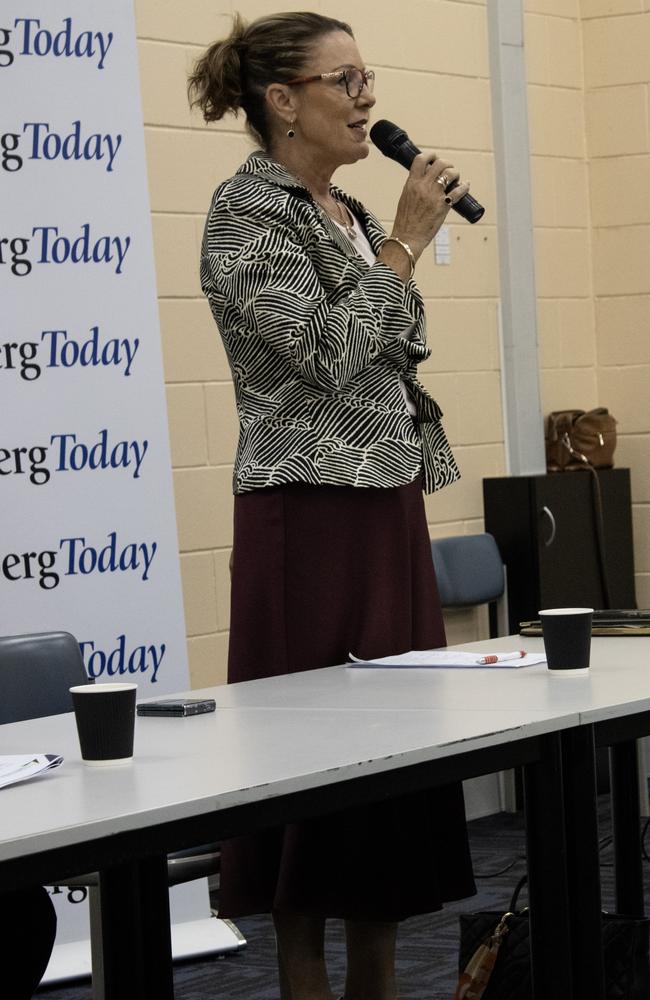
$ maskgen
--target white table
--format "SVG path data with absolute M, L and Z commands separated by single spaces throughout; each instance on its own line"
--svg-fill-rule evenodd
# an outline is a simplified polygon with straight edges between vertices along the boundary
M 599 637 L 593 640 L 589 675 L 554 674 L 543 665 L 522 669 L 427 670 L 391 671 L 341 667 L 299 674 L 284 679 L 281 690 L 268 681 L 219 689 L 217 697 L 220 707 L 284 706 L 299 709 L 307 705 L 352 712 L 362 707 L 387 711 L 432 708 L 445 712 L 507 710 L 522 712 L 541 711 L 547 720 L 560 720 L 567 713 L 576 715 L 578 722 L 566 726 L 561 741 L 570 922 L 573 929 L 573 953 L 575 996 L 591 1000 L 602 997 L 602 969 L 594 946 L 600 935 L 600 882 L 596 803 L 595 746 L 611 747 L 613 818 L 617 911 L 642 917 L 644 910 L 642 867 L 639 840 L 639 810 L 636 738 L 650 734 L 650 637 Z M 541 638 L 513 636 L 461 646 L 465 649 L 544 651 Z
M 387 695 L 379 706 L 345 705 L 349 685 L 357 683 L 342 667 L 323 672 L 341 686 L 331 690 L 332 708 L 315 696 L 305 696 L 300 706 L 282 707 L 300 681 L 296 676 L 209 690 L 221 705 L 215 714 L 184 719 L 137 719 L 135 762 L 130 767 L 89 769 L 80 762 L 73 717 L 66 715 L 0 727 L 0 753 L 59 752 L 67 758 L 63 768 L 33 781 L 2 790 L 3 820 L 0 832 L 0 878 L 4 888 L 47 881 L 94 869 L 100 871 L 106 969 L 106 997 L 117 998 L 132 990 L 145 1000 L 173 998 L 165 860 L 166 852 L 236 833 L 327 811 L 518 764 L 525 765 L 530 790 L 529 826 L 545 833 L 528 845 L 533 895 L 538 896 L 538 923 L 532 929 L 534 951 L 562 883 L 563 871 L 546 872 L 562 845 L 560 792 L 547 761 L 557 757 L 559 732 L 578 725 L 577 712 L 542 708 L 455 707 L 423 705 L 417 692 L 399 707 Z M 538 962 L 538 995 L 559 998 L 571 996 L 561 985 L 570 958 L 561 919 L 545 929 L 545 945 L 555 936 L 557 949 L 555 968 L 548 974 Z M 394 686 L 391 676 L 382 670 L 374 684 Z M 555 808 L 548 816 L 541 804 L 555 795 Z
M 165 860 L 167 852 L 221 837 L 382 797 L 523 764 L 525 777 L 533 966 L 536 996 L 556 1000 L 603 996 L 597 972 L 571 984 L 571 950 L 580 962 L 593 953 L 600 927 L 600 896 L 593 875 L 595 831 L 594 739 L 623 741 L 624 748 L 633 735 L 650 732 L 650 639 L 595 639 L 590 676 L 560 679 L 539 666 L 520 670 L 422 670 L 403 672 L 338 667 L 205 691 L 219 702 L 216 714 L 185 719 L 137 719 L 136 761 L 125 768 L 89 769 L 80 763 L 72 715 L 0 727 L 0 753 L 61 752 L 67 759 L 62 769 L 31 782 L 0 791 L 3 819 L 0 832 L 0 879 L 6 888 L 99 869 L 101 877 L 107 998 L 122 997 L 130 989 L 146 1000 L 173 998 Z M 514 637 L 474 645 L 478 647 L 539 649 L 540 641 Z M 578 807 L 570 815 L 569 832 L 584 839 L 578 852 L 566 840 L 564 809 L 575 797 Z M 578 905 L 583 936 L 569 945 L 571 913 Z M 560 774 L 569 779 L 570 795 L 563 797 Z M 631 830 L 630 811 L 620 830 Z
M 593 640 L 589 675 L 557 676 L 543 664 L 523 669 L 502 668 L 379 670 L 341 666 L 289 675 L 277 686 L 276 678 L 217 688 L 215 696 L 219 707 L 312 708 L 345 710 L 366 709 L 425 709 L 486 711 L 496 709 L 543 712 L 550 718 L 561 718 L 567 714 L 577 714 L 581 723 L 597 723 L 650 709 L 650 637 L 601 637 Z M 541 638 L 511 636 L 453 647 L 465 650 L 513 650 L 524 648 L 531 653 L 544 652 Z

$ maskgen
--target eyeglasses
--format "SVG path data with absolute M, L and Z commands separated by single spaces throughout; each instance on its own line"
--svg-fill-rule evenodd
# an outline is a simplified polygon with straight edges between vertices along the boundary
M 319 74 L 311 76 L 299 77 L 286 81 L 287 85 L 296 85 L 336 78 L 337 83 L 344 83 L 348 98 L 357 99 L 360 95 L 365 85 L 371 94 L 374 88 L 375 74 L 373 70 L 362 71 L 354 67 L 348 69 Z

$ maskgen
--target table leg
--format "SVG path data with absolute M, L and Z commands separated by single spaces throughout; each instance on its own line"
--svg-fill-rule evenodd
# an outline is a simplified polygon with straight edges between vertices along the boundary
M 104 995 L 107 1000 L 123 1000 L 128 996 L 137 996 L 139 1000 L 174 1000 L 168 882 L 166 857 L 155 857 L 138 861 L 122 863 L 100 872 L 99 881 L 103 954 Z
M 640 917 L 644 916 L 644 893 L 640 835 L 640 811 L 637 746 L 635 739 L 616 744 L 610 747 L 612 819 L 615 859 L 616 907 L 617 912 Z
M 524 803 L 526 831 L 530 913 L 531 968 L 534 1000 L 573 1000 L 566 847 L 563 814 L 561 747 L 559 734 L 542 737 L 542 755 L 541 760 L 523 767 Z
M 562 733 L 562 753 L 571 925 L 571 943 L 573 959 L 574 993 L 576 1000 L 605 1000 L 600 882 L 600 864 L 598 842 L 597 794 L 594 733 L 592 726 L 585 725 Z

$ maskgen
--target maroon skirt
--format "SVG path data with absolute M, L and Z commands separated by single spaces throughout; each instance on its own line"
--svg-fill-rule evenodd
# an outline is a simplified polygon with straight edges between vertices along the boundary
M 431 555 L 420 481 L 392 489 L 294 485 L 268 488 L 235 497 L 234 547 L 228 680 L 236 682 L 344 663 L 350 650 L 364 659 L 445 645 L 445 635 Z M 222 842 L 220 916 L 233 917 L 285 908 L 310 914 L 360 920 L 392 921 L 439 909 L 445 901 L 466 897 L 475 893 L 461 786 L 457 783 L 427 792 L 415 793 Z

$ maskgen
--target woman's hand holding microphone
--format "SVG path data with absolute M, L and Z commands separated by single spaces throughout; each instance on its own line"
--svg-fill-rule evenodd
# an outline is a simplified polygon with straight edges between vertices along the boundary
M 380 250 L 378 259 L 392 268 L 402 280 L 406 281 L 412 276 L 415 264 L 441 227 L 452 205 L 468 193 L 470 185 L 466 182 L 460 182 L 447 194 L 447 189 L 459 179 L 459 171 L 451 164 L 441 159 L 432 151 L 423 151 L 414 158 L 399 201 L 392 231 Z

